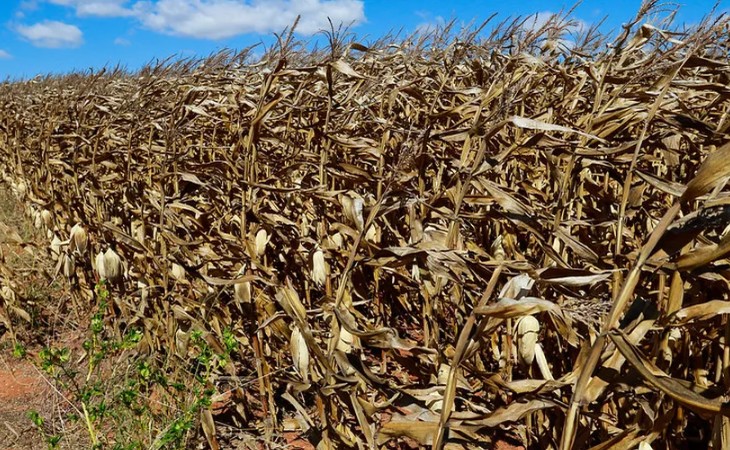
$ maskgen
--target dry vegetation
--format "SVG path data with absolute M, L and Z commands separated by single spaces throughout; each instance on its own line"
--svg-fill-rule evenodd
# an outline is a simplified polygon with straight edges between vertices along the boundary
M 114 334 L 138 328 L 143 336 L 128 357 L 191 378 L 192 336 L 202 337 L 218 361 L 203 377 L 213 396 L 197 417 L 208 446 L 230 445 L 234 434 L 242 448 L 281 444 L 286 431 L 321 448 L 397 448 L 405 445 L 481 449 L 502 438 L 533 448 L 679 448 L 691 445 L 730 446 L 730 414 L 725 403 L 730 380 L 728 271 L 730 200 L 725 184 L 730 174 L 728 21 L 712 19 L 685 33 L 645 24 L 649 3 L 610 45 L 588 29 L 569 50 L 559 38 L 568 23 L 559 18 L 530 33 L 517 21 L 504 23 L 489 37 L 474 31 L 385 39 L 365 46 L 335 29 L 325 51 L 306 51 L 287 34 L 255 64 L 248 64 L 248 52 L 218 54 L 204 60 L 158 64 L 130 74 L 118 69 L 0 84 L 0 164 L 3 175 L 48 237 L 58 276 L 66 278 L 72 294 L 60 307 L 90 311 L 100 305 L 93 289 L 99 276 L 108 279 L 111 301 L 102 316 Z M 22 280 L 3 270 L 3 321 L 23 323 Z M 155 446 L 161 429 L 155 429 L 145 445 Z

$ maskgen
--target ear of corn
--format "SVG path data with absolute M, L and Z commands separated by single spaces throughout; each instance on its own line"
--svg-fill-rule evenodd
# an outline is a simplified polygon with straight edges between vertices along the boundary
M 51 255 L 53 258 L 55 260 L 59 258 L 61 254 L 61 250 L 63 245 L 63 241 L 55 234 L 53 234 L 53 238 L 50 245 L 50 251 Z
M 312 267 L 312 271 L 311 275 L 313 280 L 316 284 L 320 286 L 324 284 L 327 278 L 329 270 L 327 264 L 325 260 L 323 251 L 321 249 L 317 249 L 313 255 Z
M 241 282 L 234 285 L 234 295 L 236 300 L 241 303 L 251 303 L 251 283 L 247 281 Z M 238 273 L 243 275 L 245 271 L 245 265 L 244 268 Z
M 517 345 L 517 349 L 520 362 L 526 366 L 531 366 L 535 358 L 535 349 L 538 339 L 540 331 L 540 322 L 533 316 L 528 315 L 520 318 L 516 323 Z
M 86 251 L 88 243 L 88 236 L 84 228 L 79 224 L 75 224 L 72 228 L 70 232 L 69 245 L 69 250 L 73 253 L 79 255 L 84 255 Z
M 99 279 L 106 279 L 106 272 L 104 258 L 104 252 L 99 252 L 96 256 L 94 260 L 94 267 L 96 272 Z
M 101 263 L 103 269 L 99 271 L 100 277 L 107 279 L 113 283 L 120 282 L 123 275 L 123 267 L 121 258 L 113 249 L 109 248 L 104 253 L 100 261 L 99 257 L 97 255 L 97 264 Z
M 53 228 L 53 217 L 52 213 L 48 210 L 45 209 L 40 212 L 40 217 L 42 224 L 46 229 L 50 229 Z
M 291 354 L 295 369 L 305 383 L 309 383 L 309 362 L 310 358 L 307 344 L 298 326 L 294 325 L 292 329 L 290 344 Z
M 270 239 L 265 229 L 262 229 L 257 232 L 255 239 L 255 252 L 257 256 L 261 256 L 265 253 L 267 245 Z

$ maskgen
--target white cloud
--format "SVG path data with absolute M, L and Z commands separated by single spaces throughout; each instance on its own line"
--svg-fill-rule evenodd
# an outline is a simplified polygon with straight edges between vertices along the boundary
M 266 33 L 280 31 L 293 24 L 297 16 L 302 16 L 296 29 L 299 33 L 310 35 L 324 29 L 329 29 L 328 17 L 336 26 L 340 24 L 361 23 L 364 19 L 364 2 L 360 0 L 254 0 L 250 1 L 238 0 L 159 0 L 155 1 L 138 1 L 133 7 L 137 17 L 144 26 L 161 33 L 187 37 L 207 39 L 221 39 L 247 33 Z
M 133 15 L 133 11 L 126 6 L 130 0 L 48 0 L 50 3 L 62 6 L 72 7 L 75 8 L 77 16 L 115 17 L 123 17 Z
M 122 46 L 127 46 L 131 45 L 131 41 L 130 41 L 127 39 L 121 37 L 117 37 L 113 42 L 115 45 Z
M 19 4 L 17 9 L 14 14 L 16 19 L 22 19 L 26 17 L 26 13 L 34 11 L 38 9 L 38 0 L 22 0 Z
M 426 20 L 420 23 L 416 27 L 416 32 L 423 34 L 427 34 L 435 31 L 442 28 L 446 25 L 446 20 L 441 16 L 437 16 L 431 20 Z M 418 13 L 418 15 L 425 19 L 427 18 Z
M 11 59 L 12 57 L 12 55 L 6 51 L 1 49 L 0 50 L 0 59 Z
M 38 4 L 37 0 L 24 0 L 20 2 L 19 7 L 20 9 L 28 11 L 34 11 L 38 9 Z
M 363 0 L 45 0 L 50 3 L 75 9 L 77 16 L 118 17 L 133 17 L 145 27 L 157 32 L 171 35 L 203 39 L 222 39 L 248 33 L 267 33 L 280 31 L 293 24 L 297 16 L 301 16 L 297 29 L 300 34 L 310 35 L 324 29 L 329 29 L 329 18 L 336 27 L 340 24 L 360 23 L 365 20 Z
M 35 46 L 40 47 L 52 48 L 77 47 L 83 43 L 83 33 L 78 27 L 68 24 L 62 22 L 46 20 L 29 26 L 23 25 L 16 26 L 15 29 L 20 35 L 29 41 Z

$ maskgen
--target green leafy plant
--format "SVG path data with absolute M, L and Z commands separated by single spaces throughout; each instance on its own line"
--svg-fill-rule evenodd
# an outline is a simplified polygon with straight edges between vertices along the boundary
M 35 410 L 27 411 L 27 416 L 33 424 L 43 437 L 48 446 L 48 450 L 53 450 L 58 448 L 61 440 L 61 436 L 57 434 L 48 434 L 45 429 L 45 421 L 43 417 Z
M 120 337 L 110 326 L 110 292 L 103 280 L 95 286 L 96 307 L 89 321 L 88 334 L 81 347 L 81 356 L 74 355 L 74 350 L 66 346 L 48 347 L 38 353 L 39 365 L 51 378 L 61 392 L 68 393 L 73 407 L 64 419 L 83 422 L 91 448 L 108 448 L 123 450 L 150 448 L 183 448 L 198 419 L 201 410 L 210 407 L 213 390 L 206 387 L 212 373 L 226 365 L 238 344 L 229 329 L 223 335 L 225 354 L 218 354 L 211 349 L 200 330 L 191 333 L 191 349 L 188 365 L 190 372 L 169 371 L 157 360 L 144 358 L 135 352 L 144 336 L 144 330 L 130 327 Z M 52 449 L 57 447 L 63 435 L 50 435 L 45 432 L 46 422 L 38 412 L 33 411 L 27 415 Z M 25 349 L 17 345 L 13 352 L 19 357 L 25 355 Z
M 13 347 L 13 351 L 12 354 L 14 358 L 20 359 L 26 356 L 27 352 L 26 348 L 20 343 L 16 342 Z

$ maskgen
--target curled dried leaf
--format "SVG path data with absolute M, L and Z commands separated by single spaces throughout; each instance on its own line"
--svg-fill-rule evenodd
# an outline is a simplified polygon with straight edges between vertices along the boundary
M 351 352 L 356 339 L 348 330 L 343 327 L 340 327 L 339 336 L 338 343 L 337 341 L 336 348 L 345 353 L 349 353 Z
M 180 265 L 176 263 L 173 263 L 170 272 L 170 274 L 175 280 L 180 281 L 184 281 L 186 278 L 186 272 L 183 266 Z
M 4 300 L 9 303 L 14 303 L 16 299 L 16 295 L 14 290 L 8 286 L 4 284 L 0 290 L 0 295 L 3 299 Z
M 708 155 L 698 170 L 694 178 L 688 183 L 686 188 L 680 199 L 683 202 L 689 202 L 710 191 L 718 185 L 721 181 L 726 180 L 730 173 L 730 165 L 726 163 L 730 158 L 730 141 Z

